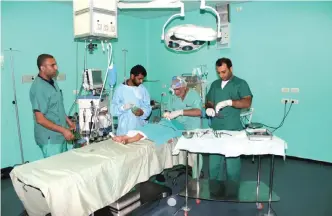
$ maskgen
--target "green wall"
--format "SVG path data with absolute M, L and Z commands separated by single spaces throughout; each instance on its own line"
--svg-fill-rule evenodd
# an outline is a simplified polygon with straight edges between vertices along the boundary
M 332 67 L 330 63 L 332 58 L 332 2 L 251 2 L 231 5 L 231 49 L 217 50 L 214 44 L 191 54 L 176 54 L 167 50 L 160 40 L 162 26 L 169 17 L 162 17 L 150 19 L 141 19 L 120 13 L 118 22 L 119 38 L 113 42 L 115 61 L 119 71 L 118 80 L 123 80 L 124 61 L 122 49 L 127 49 L 127 72 L 134 64 L 142 64 L 148 68 L 148 80 L 161 80 L 160 82 L 146 83 L 153 99 L 160 100 L 160 92 L 168 92 L 161 85 L 169 85 L 171 76 L 191 72 L 193 67 L 202 64 L 207 64 L 209 73 L 208 80 L 211 82 L 217 78 L 214 65 L 217 58 L 228 57 L 234 61 L 234 74 L 247 80 L 254 94 L 253 108 L 255 108 L 254 121 L 274 126 L 279 124 L 283 115 L 283 106 L 280 98 L 293 98 L 299 100 L 299 104 L 293 106 L 283 127 L 278 130 L 276 134 L 287 141 L 289 146 L 288 155 L 323 161 L 332 162 L 332 136 L 328 125 L 332 120 L 329 115 L 331 86 L 328 82 L 331 78 Z M 12 103 L 13 97 L 9 53 L 3 51 L 11 48 L 16 49 L 14 67 L 25 159 L 31 161 L 41 159 L 41 153 L 34 141 L 32 116 L 28 93 L 31 83 L 21 84 L 22 75 L 37 74 L 36 58 L 41 53 L 51 53 L 57 58 L 60 73 L 66 73 L 66 80 L 58 82 L 64 92 L 65 106 L 68 111 L 75 98 L 73 91 L 79 85 L 83 66 L 84 45 L 73 41 L 72 6 L 70 2 L 16 2 L 1 2 L 1 46 L 1 51 L 5 57 L 4 67 L 1 72 L 1 168 L 20 163 L 20 154 L 14 107 Z M 174 20 L 169 27 L 184 23 L 198 24 L 215 27 L 215 18 L 209 13 L 201 14 L 197 11 L 187 12 L 184 20 Z M 88 55 L 88 67 L 105 69 L 107 58 L 99 46 L 95 53 Z M 281 93 L 281 87 L 300 88 L 300 93 Z M 237 13 L 236 8 L 241 6 L 243 11 Z
M 254 95 L 253 104 L 255 110 L 253 121 L 260 122 L 273 126 L 278 126 L 282 119 L 284 106 L 281 102 L 281 98 L 291 98 L 299 100 L 299 104 L 293 106 L 282 128 L 276 131 L 276 135 L 287 141 L 289 148 L 287 155 L 300 157 L 323 161 L 332 162 L 332 135 L 330 127 L 331 118 L 329 112 L 332 103 L 330 97 L 332 90 L 330 83 L 332 71 L 332 2 L 250 2 L 246 3 L 238 3 L 231 6 L 231 49 L 219 50 L 214 46 L 206 47 L 193 54 L 176 54 L 168 51 L 160 41 L 161 29 L 168 17 L 162 17 L 148 21 L 149 36 L 148 41 L 149 70 L 153 79 L 164 80 L 165 83 L 150 83 L 151 93 L 155 98 L 160 98 L 160 92 L 167 90 L 162 88 L 162 84 L 169 84 L 171 76 L 184 73 L 191 73 L 193 67 L 202 64 L 207 64 L 209 72 L 208 79 L 211 82 L 217 78 L 214 66 L 216 59 L 222 57 L 228 57 L 232 59 L 233 63 L 234 74 L 246 80 L 249 84 Z M 215 28 L 216 24 L 215 17 L 208 13 L 201 15 L 198 11 L 187 12 L 184 20 L 174 20 L 170 26 L 191 23 Z M 282 87 L 295 88 L 300 88 L 300 93 L 281 93 Z M 237 12 L 236 7 L 242 7 L 242 11 Z
M 9 53 L 4 51 L 11 48 L 21 51 L 14 54 L 14 60 L 15 78 L 19 111 L 25 160 L 31 161 L 39 159 L 42 157 L 40 150 L 36 145 L 34 141 L 33 128 L 33 119 L 29 97 L 29 91 L 31 83 L 22 83 L 22 75 L 35 75 L 39 72 L 36 63 L 37 56 L 42 53 L 49 53 L 55 56 L 59 67 L 59 72 L 66 74 L 66 81 L 59 81 L 59 86 L 63 89 L 65 106 L 68 112 L 75 98 L 72 90 L 79 89 L 76 85 L 81 82 L 81 71 L 83 70 L 84 48 L 84 43 L 75 43 L 73 37 L 73 31 L 72 2 L 12 2 L 1 2 L 1 25 L 2 29 L 1 36 L 1 50 L 5 58 L 4 67 L 1 72 L 1 126 L 1 167 L 11 166 L 15 164 L 21 163 L 18 137 L 15 114 L 15 108 L 12 103 L 13 99 L 13 95 Z M 118 20 L 118 26 L 120 26 L 118 32 L 119 39 L 114 41 L 113 45 L 114 59 L 120 73 L 118 77 L 119 81 L 123 79 L 123 69 L 124 61 L 122 49 L 128 49 L 126 65 L 127 65 L 127 72 L 134 64 L 141 64 L 146 66 L 145 50 L 146 38 L 145 31 L 141 31 L 143 25 L 144 29 L 147 21 L 127 16 L 119 15 Z M 107 65 L 107 55 L 102 52 L 101 46 L 98 45 L 98 49 L 92 54 L 88 54 L 87 68 L 99 68 L 105 70 Z M 127 29 L 123 26 L 131 26 Z

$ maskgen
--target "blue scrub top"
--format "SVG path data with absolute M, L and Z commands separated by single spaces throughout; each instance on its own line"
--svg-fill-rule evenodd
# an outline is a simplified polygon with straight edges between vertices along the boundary
M 152 109 L 150 102 L 150 96 L 146 88 L 142 84 L 137 87 L 135 86 L 129 86 L 124 84 L 120 84 L 118 88 L 116 89 L 111 103 L 111 107 L 110 111 L 112 116 L 118 116 L 118 127 L 116 133 L 118 135 L 125 135 L 129 130 L 133 130 L 140 126 L 146 125 L 147 121 L 146 119 L 150 116 Z M 143 115 L 138 117 L 134 115 L 131 109 L 127 110 L 123 110 L 122 106 L 126 104 L 134 104 L 138 108 L 142 109 L 144 113 Z

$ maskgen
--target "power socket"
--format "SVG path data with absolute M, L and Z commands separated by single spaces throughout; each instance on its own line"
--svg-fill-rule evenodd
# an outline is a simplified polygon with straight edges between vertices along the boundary
M 284 97 L 281 101 L 282 104 L 290 103 L 290 99 L 285 99 Z
M 295 99 L 290 99 L 290 103 L 295 104 L 299 104 L 299 100 Z

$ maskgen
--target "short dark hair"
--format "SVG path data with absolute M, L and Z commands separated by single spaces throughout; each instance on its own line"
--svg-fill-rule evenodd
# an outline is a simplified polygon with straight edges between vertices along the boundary
M 226 58 L 221 58 L 216 61 L 216 66 L 219 67 L 223 65 L 221 64 L 226 64 L 229 69 L 232 67 L 232 61 L 230 59 Z
M 52 55 L 48 54 L 42 54 L 38 56 L 37 60 L 37 64 L 39 71 L 41 66 L 43 64 L 45 60 L 50 58 L 54 58 Z
M 130 72 L 131 75 L 137 76 L 141 74 L 142 75 L 145 77 L 147 76 L 147 73 L 145 68 L 141 65 L 137 65 L 133 67 Z

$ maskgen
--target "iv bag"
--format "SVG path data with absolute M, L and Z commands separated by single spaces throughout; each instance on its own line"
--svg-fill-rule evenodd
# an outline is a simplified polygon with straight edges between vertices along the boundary
M 111 65 L 108 69 L 108 78 L 109 86 L 112 87 L 116 84 L 117 78 L 117 71 L 115 65 Z

